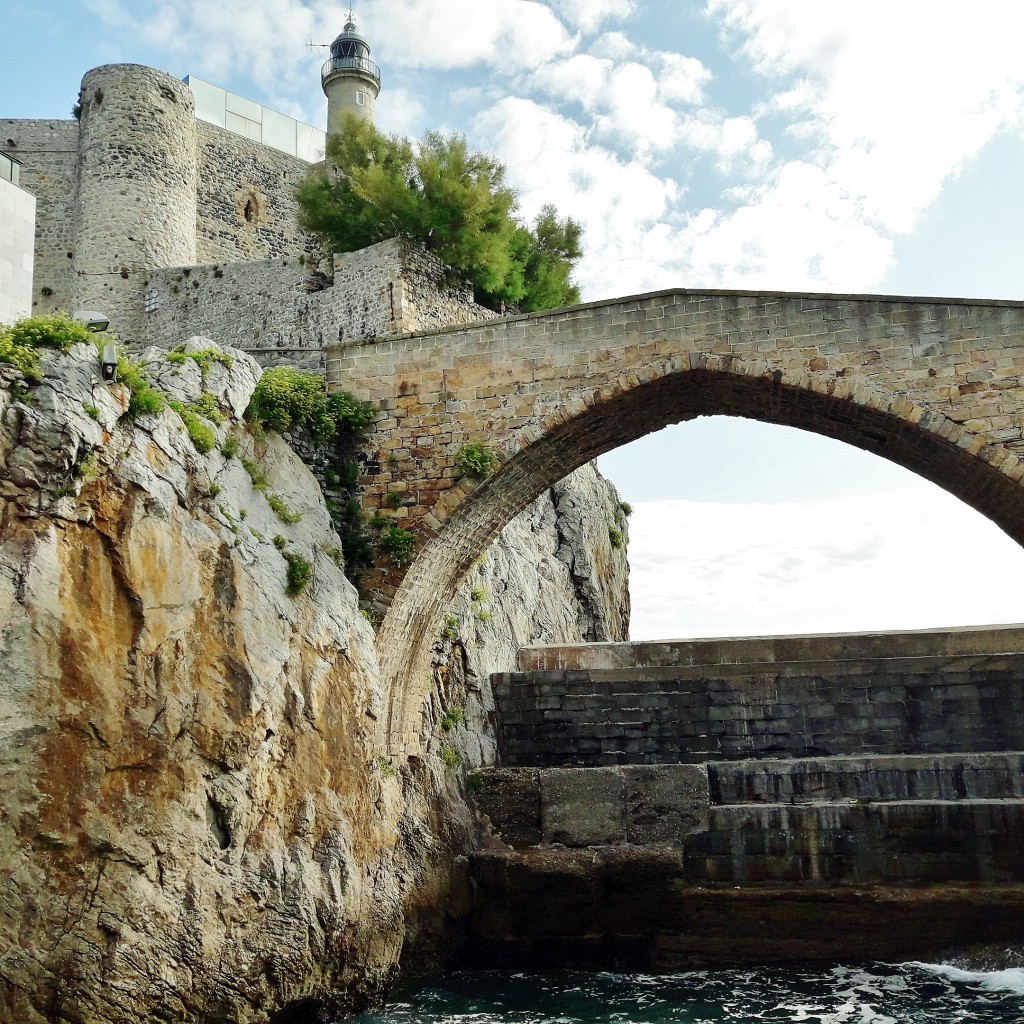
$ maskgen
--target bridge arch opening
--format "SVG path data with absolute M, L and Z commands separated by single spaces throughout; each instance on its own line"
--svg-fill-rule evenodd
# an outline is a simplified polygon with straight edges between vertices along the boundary
M 714 416 L 670 426 L 602 456 L 597 465 L 630 507 L 629 538 L 630 641 L 643 642 L 720 637 L 895 631 L 978 626 L 1024 621 L 1024 593 L 1015 581 L 1024 576 L 1024 550 L 991 522 L 936 485 L 896 464 L 827 436 L 738 417 Z
M 917 408 L 902 396 L 865 388 L 837 393 L 836 380 L 823 381 L 818 391 L 803 378 L 791 383 L 782 372 L 751 376 L 729 362 L 722 368 L 651 368 L 648 378 L 576 398 L 570 408 L 553 408 L 544 422 L 514 437 L 519 449 L 507 455 L 498 471 L 463 499 L 427 540 L 398 588 L 377 639 L 382 670 L 393 686 L 389 728 L 393 746 L 408 748 L 416 730 L 425 691 L 430 648 L 446 608 L 469 569 L 505 525 L 543 491 L 580 466 L 613 449 L 672 424 L 710 415 L 736 416 L 803 429 L 841 441 L 894 462 L 946 490 L 995 523 L 1017 543 L 1024 545 L 1024 497 L 1020 484 L 988 461 L 992 452 L 965 429 L 938 413 Z

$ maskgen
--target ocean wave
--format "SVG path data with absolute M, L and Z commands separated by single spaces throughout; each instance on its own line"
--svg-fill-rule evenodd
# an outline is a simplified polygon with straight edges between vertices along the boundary
M 953 981 L 977 985 L 989 991 L 1007 991 L 1024 996 L 1024 968 L 1012 968 L 990 971 L 967 970 L 950 964 L 930 964 L 915 961 L 907 965 Z

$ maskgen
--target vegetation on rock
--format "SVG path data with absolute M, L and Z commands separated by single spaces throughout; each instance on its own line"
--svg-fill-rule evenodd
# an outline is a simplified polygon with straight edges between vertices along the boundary
M 499 461 L 493 451 L 481 441 L 471 441 L 463 445 L 457 455 L 455 460 L 457 468 L 466 475 L 483 479 L 490 475 L 497 468 Z
M 249 420 L 262 426 L 280 432 L 293 427 L 307 428 L 318 440 L 327 441 L 344 432 L 359 436 L 373 423 L 377 410 L 372 404 L 360 402 L 348 394 L 341 392 L 328 394 L 323 377 L 286 367 L 277 367 L 264 372 L 252 396 L 246 414 Z
M 9 326 L 0 324 L 0 362 L 12 365 L 22 372 L 26 378 L 37 382 L 41 377 L 39 350 L 48 349 L 66 352 L 74 345 L 82 342 L 92 345 L 98 344 L 97 338 L 106 340 L 106 336 L 95 335 L 82 323 L 63 313 L 59 313 L 24 318 Z
M 499 310 L 506 303 L 528 312 L 578 303 L 580 295 L 570 276 L 581 256 L 581 226 L 570 218 L 560 219 L 554 206 L 545 206 L 530 227 L 518 220 L 516 194 L 506 183 L 506 167 L 492 156 L 471 150 L 463 136 L 428 132 L 415 146 L 408 138 L 383 136 L 369 123 L 349 115 L 342 130 L 327 137 L 327 165 L 314 169 L 297 191 L 300 226 L 319 235 L 326 247 L 335 252 L 355 251 L 397 235 L 420 243 L 472 283 L 478 301 Z
M 286 591 L 291 598 L 300 595 L 312 581 L 314 574 L 313 564 L 310 560 L 295 552 L 282 551 L 287 564 L 287 582 Z
M 197 451 L 201 454 L 205 454 L 213 450 L 217 441 L 215 431 L 203 420 L 210 418 L 204 412 L 200 412 L 196 404 L 187 405 L 173 399 L 167 403 L 180 417 Z

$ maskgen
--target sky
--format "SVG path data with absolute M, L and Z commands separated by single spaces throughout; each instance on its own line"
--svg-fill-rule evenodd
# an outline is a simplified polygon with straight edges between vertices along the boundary
M 583 224 L 585 256 L 576 273 L 585 301 L 671 287 L 755 288 L 1024 299 L 1024 206 L 1018 194 L 1024 155 L 1024 6 L 999 0 L 563 0 L 358 0 L 355 19 L 383 73 L 376 122 L 386 132 L 458 131 L 505 162 L 527 219 L 548 201 Z M 764 424 L 717 418 L 676 426 L 603 458 L 600 464 L 634 506 L 630 541 L 635 638 L 952 625 L 1024 620 L 1024 599 L 1010 582 L 1024 571 L 1024 551 L 946 494 L 876 458 L 826 439 Z M 197 0 L 5 0 L 0 16 L 6 58 L 0 65 L 0 116 L 67 117 L 84 71 L 101 63 L 131 61 L 205 79 L 318 126 L 327 116 L 318 76 L 323 53 L 306 45 L 329 43 L 343 28 L 348 5 L 330 0 L 249 0 L 240 6 Z

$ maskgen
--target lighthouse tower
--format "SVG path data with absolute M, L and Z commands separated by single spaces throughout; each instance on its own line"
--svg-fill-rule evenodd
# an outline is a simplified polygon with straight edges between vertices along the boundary
M 330 46 L 331 56 L 322 67 L 322 87 L 328 99 L 328 115 L 327 134 L 341 131 L 345 113 L 351 113 L 374 124 L 374 103 L 380 91 L 380 68 L 369 59 L 370 47 L 366 40 L 358 34 L 351 12 L 343 31 Z

